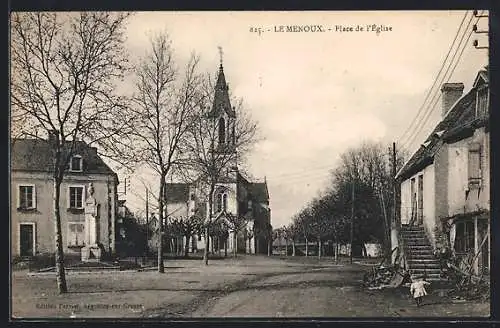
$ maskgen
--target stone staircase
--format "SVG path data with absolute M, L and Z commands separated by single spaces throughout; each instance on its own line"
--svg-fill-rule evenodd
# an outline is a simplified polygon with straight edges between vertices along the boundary
M 440 264 L 438 259 L 436 259 L 433 253 L 433 249 L 426 235 L 423 227 L 402 225 L 401 230 L 401 234 L 404 244 L 404 251 L 406 255 L 407 265 L 412 279 L 416 277 L 426 275 L 426 279 L 431 282 L 446 282 L 446 279 L 443 279 L 440 274 Z

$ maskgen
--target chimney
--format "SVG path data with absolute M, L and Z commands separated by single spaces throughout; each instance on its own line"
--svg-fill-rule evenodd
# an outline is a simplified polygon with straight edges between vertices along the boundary
M 49 143 L 53 144 L 58 142 L 58 131 L 56 130 L 49 130 L 48 133 L 48 139 Z
M 464 88 L 464 83 L 444 83 L 441 88 L 442 96 L 442 115 L 443 119 L 446 114 L 460 97 L 462 96 Z

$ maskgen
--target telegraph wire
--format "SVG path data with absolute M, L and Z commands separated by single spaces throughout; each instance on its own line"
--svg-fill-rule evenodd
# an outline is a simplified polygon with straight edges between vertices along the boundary
M 470 11 L 466 11 L 462 19 L 458 29 L 456 33 L 452 43 L 438 73 L 435 78 L 433 83 L 431 87 L 428 91 L 426 96 L 422 104 L 418 110 L 416 115 L 411 122 L 408 127 L 398 139 L 402 140 L 406 137 L 408 132 L 410 132 L 412 126 L 416 123 L 417 119 L 422 112 L 427 101 L 433 90 L 440 75 L 443 70 L 451 52 L 459 35 L 466 17 L 469 12 Z M 472 16 L 471 19 L 472 21 Z
M 452 76 L 461 58 L 469 40 L 472 34 L 472 30 L 469 31 L 466 41 L 462 44 L 462 43 L 474 17 L 475 16 L 471 16 L 466 29 L 460 40 L 459 44 L 455 52 L 445 73 L 442 78 L 440 83 L 442 84 L 445 79 L 447 83 Z M 438 101 L 441 97 L 441 93 L 436 92 L 433 97 L 426 110 L 423 118 L 419 122 L 415 128 L 413 132 L 405 142 L 403 142 L 403 148 L 409 146 L 413 145 L 416 138 L 422 130 L 425 125 L 428 121 L 431 115 L 436 107 Z M 461 45 L 462 46 L 457 60 L 454 65 L 453 63 Z M 450 73 L 447 79 L 446 77 L 449 71 Z M 451 72 L 450 71 L 451 66 L 453 65 Z

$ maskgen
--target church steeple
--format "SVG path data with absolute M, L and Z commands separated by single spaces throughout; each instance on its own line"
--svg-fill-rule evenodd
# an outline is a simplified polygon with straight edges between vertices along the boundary
M 209 116 L 215 117 L 219 117 L 225 112 L 229 117 L 234 118 L 235 116 L 235 112 L 231 105 L 228 90 L 228 86 L 225 78 L 223 66 L 223 60 L 222 56 L 223 54 L 222 49 L 223 48 L 219 47 L 220 58 L 220 62 L 218 74 L 215 89 L 214 99 L 212 109 Z

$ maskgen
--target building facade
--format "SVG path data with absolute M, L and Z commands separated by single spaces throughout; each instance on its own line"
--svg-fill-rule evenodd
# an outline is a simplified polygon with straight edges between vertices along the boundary
M 53 206 L 54 189 L 53 174 L 53 152 L 50 143 L 52 141 L 50 135 L 48 140 L 34 139 L 17 139 L 13 142 L 11 155 L 11 248 L 12 256 L 28 257 L 43 254 L 50 254 L 55 252 L 55 220 Z M 115 250 L 115 220 L 117 201 L 117 193 L 118 177 L 104 162 L 97 153 L 97 149 L 89 146 L 82 141 L 78 141 L 61 186 L 60 203 L 60 208 L 63 249 L 66 255 L 79 257 L 88 237 L 89 229 L 85 214 L 86 201 L 89 195 L 89 185 L 97 203 L 95 228 L 97 241 L 103 251 L 111 253 Z
M 221 64 L 218 74 L 212 108 L 208 112 L 207 118 L 216 124 L 217 140 L 218 146 L 216 151 L 234 152 L 234 156 L 229 156 L 215 187 L 214 195 L 207 195 L 206 187 L 197 182 L 189 183 L 169 183 L 166 190 L 167 196 L 167 217 L 178 218 L 189 218 L 193 216 L 201 217 L 205 222 L 210 215 L 213 221 L 221 222 L 227 227 L 231 226 L 229 216 L 240 218 L 245 223 L 236 232 L 229 227 L 227 238 L 220 238 L 210 237 L 211 250 L 217 251 L 221 249 L 247 253 L 267 253 L 267 245 L 271 229 L 270 220 L 269 193 L 267 187 L 267 181 L 259 182 L 252 182 L 245 178 L 239 170 L 236 159 L 235 133 L 236 115 L 235 109 L 231 105 L 223 69 Z M 205 241 L 200 234 L 196 234 L 190 242 L 189 249 L 195 251 L 205 248 Z M 213 197 L 211 214 L 206 197 Z
M 445 83 L 442 88 L 442 119 L 419 149 L 415 152 L 396 176 L 401 182 L 401 224 L 422 226 L 433 248 L 437 248 L 437 235 L 444 234 L 450 243 L 453 252 L 460 258 L 473 261 L 474 273 L 479 274 L 490 270 L 490 186 L 489 83 L 487 70 L 481 70 L 477 75 L 472 88 L 467 94 L 463 95 L 464 84 L 460 83 Z

